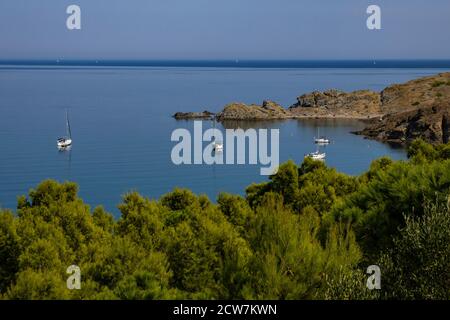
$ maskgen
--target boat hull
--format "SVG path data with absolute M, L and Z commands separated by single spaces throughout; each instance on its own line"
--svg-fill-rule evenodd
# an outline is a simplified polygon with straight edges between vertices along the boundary
M 330 140 L 326 139 L 315 139 L 315 143 L 318 144 L 323 144 L 321 145 L 328 144 L 330 143 Z
M 70 139 L 59 139 L 57 142 L 57 147 L 60 148 L 66 148 L 72 145 L 72 140 Z
M 219 143 L 215 143 L 217 144 L 214 144 L 213 150 L 216 152 L 223 152 L 223 144 Z
M 307 155 L 306 154 L 305 158 L 309 158 L 315 160 L 324 160 L 326 156 L 326 154 L 324 153 L 312 153 Z

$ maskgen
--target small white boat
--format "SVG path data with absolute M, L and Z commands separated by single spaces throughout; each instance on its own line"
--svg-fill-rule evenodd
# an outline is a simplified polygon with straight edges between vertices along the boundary
M 72 140 L 69 138 L 58 138 L 57 143 L 58 148 L 63 149 L 64 149 L 72 145 Z
M 72 141 L 70 124 L 67 109 L 66 112 L 66 124 L 67 136 L 58 138 L 57 141 L 57 146 L 58 148 L 63 150 L 68 148 L 72 145 Z
M 314 160 L 324 160 L 326 156 L 326 153 L 322 153 L 319 151 L 315 151 L 317 152 L 313 152 L 306 155 L 305 158 L 310 158 Z
M 223 143 L 220 141 L 216 141 L 214 137 L 213 151 L 217 153 L 223 152 Z M 214 114 L 213 117 L 213 127 L 214 133 L 217 129 L 216 128 L 216 118 Z
M 219 142 L 215 142 L 213 146 L 213 151 L 216 152 L 223 152 L 223 144 Z
M 317 132 L 317 134 L 318 132 L 317 137 L 314 138 L 314 142 L 317 144 L 329 144 L 330 142 L 330 140 L 324 136 L 319 136 L 319 128 Z
M 330 140 L 322 136 L 323 137 L 317 138 L 315 138 L 315 143 L 318 144 L 329 144 L 330 142 Z

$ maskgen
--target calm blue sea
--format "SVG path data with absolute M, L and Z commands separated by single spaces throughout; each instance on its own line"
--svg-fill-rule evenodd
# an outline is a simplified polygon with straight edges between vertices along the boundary
M 0 207 L 15 209 L 17 196 L 26 193 L 44 179 L 69 180 L 79 183 L 81 197 L 92 206 L 103 205 L 117 216 L 119 212 L 116 207 L 124 193 L 135 190 L 151 198 L 157 198 L 177 186 L 189 188 L 198 193 L 204 193 L 214 200 L 220 191 L 243 194 L 245 187 L 254 182 L 266 181 L 267 177 L 259 175 L 259 165 L 236 165 L 208 166 L 204 165 L 176 166 L 171 162 L 170 153 L 175 143 L 170 141 L 171 132 L 177 128 L 193 129 L 192 121 L 175 121 L 170 115 L 178 111 L 220 111 L 228 102 L 260 103 L 265 99 L 273 100 L 287 107 L 295 102 L 296 97 L 309 91 L 336 88 L 343 90 L 369 89 L 381 90 L 387 85 L 450 70 L 448 66 L 441 67 L 363 68 L 340 65 L 316 67 L 284 67 L 178 66 L 74 66 L 2 65 L 0 69 Z M 344 172 L 356 175 L 366 170 L 373 159 L 386 155 L 396 159 L 404 159 L 406 151 L 350 134 L 364 125 L 359 122 L 344 120 L 291 120 L 286 122 L 243 123 L 230 126 L 276 128 L 280 129 L 280 161 L 291 159 L 300 164 L 306 152 L 316 151 L 312 140 L 318 129 L 334 141 L 326 149 L 328 165 Z M 69 109 L 74 144 L 70 152 L 59 152 L 56 147 L 56 138 L 65 133 L 65 109 Z

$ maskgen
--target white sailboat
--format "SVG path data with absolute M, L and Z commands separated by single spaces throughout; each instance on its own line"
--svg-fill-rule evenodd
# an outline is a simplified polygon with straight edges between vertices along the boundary
M 223 152 L 223 144 L 218 142 L 214 142 L 214 145 L 213 150 L 216 152 Z
M 216 138 L 214 138 L 213 149 L 214 152 L 218 153 L 223 152 L 223 143 L 220 141 L 216 141 Z M 214 133 L 216 129 L 216 119 L 214 114 L 213 119 L 213 123 Z
M 60 149 L 65 149 L 71 146 L 72 144 L 71 129 L 68 115 L 68 111 L 66 109 L 66 134 L 68 134 L 64 137 L 61 137 L 57 139 L 57 147 Z
M 320 136 L 319 133 L 319 127 L 317 130 L 317 137 L 314 138 L 314 142 L 317 144 L 329 144 L 330 142 L 330 140 L 324 136 Z

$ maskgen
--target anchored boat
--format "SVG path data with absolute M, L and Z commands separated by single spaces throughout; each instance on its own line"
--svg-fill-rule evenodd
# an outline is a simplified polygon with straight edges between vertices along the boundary
M 305 156 L 305 158 L 310 158 L 314 160 L 324 160 L 326 156 L 326 153 L 322 153 L 318 150 L 314 152 L 312 152 L 310 153 Z
M 329 144 L 330 142 L 330 140 L 324 136 L 320 136 L 319 133 L 319 129 L 318 127 L 317 133 L 317 137 L 315 137 L 314 142 L 317 144 Z
M 213 151 L 217 153 L 219 153 L 223 152 L 223 143 L 221 141 L 217 141 L 215 136 L 214 138 Z M 213 125 L 214 133 L 217 129 L 216 128 L 216 118 L 214 114 L 213 117 Z
M 64 137 L 61 137 L 57 139 L 57 147 L 60 149 L 65 149 L 71 146 L 72 145 L 72 141 L 70 124 L 68 115 L 68 111 L 66 109 L 66 134 L 68 134 Z

